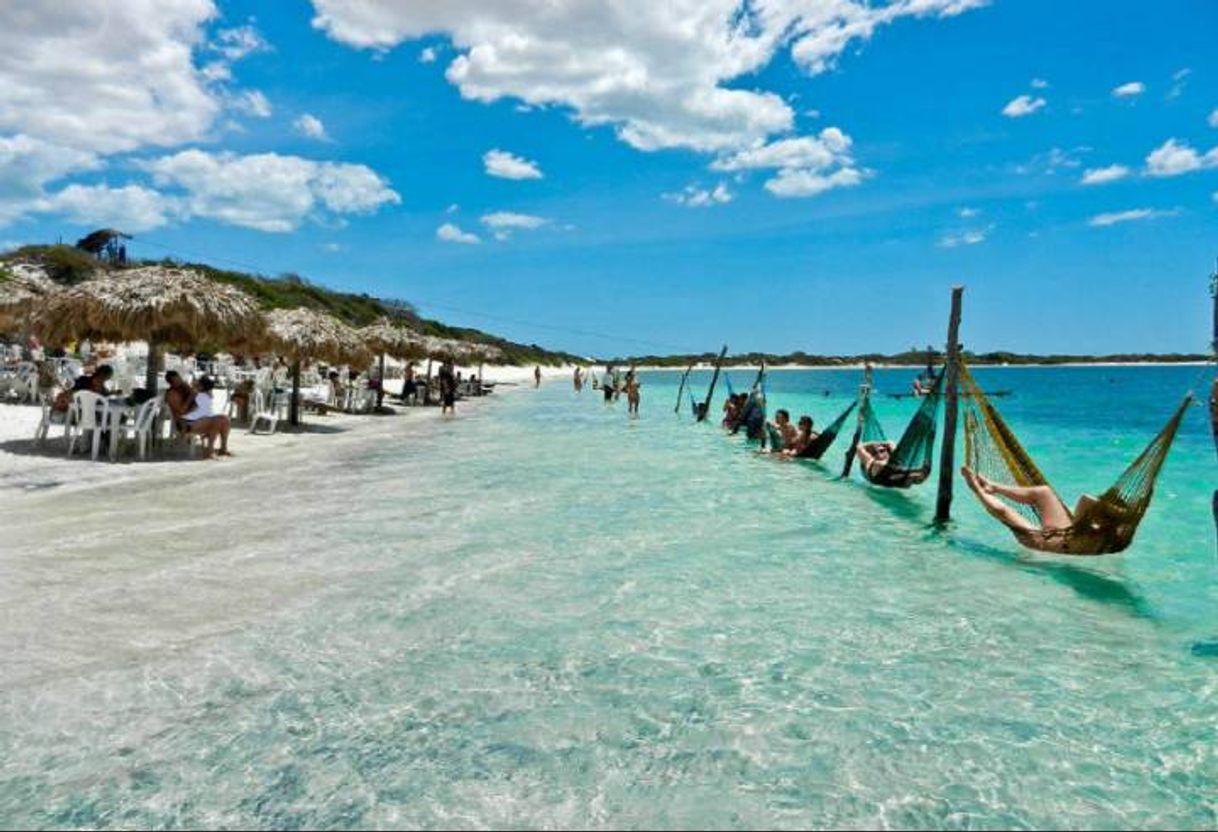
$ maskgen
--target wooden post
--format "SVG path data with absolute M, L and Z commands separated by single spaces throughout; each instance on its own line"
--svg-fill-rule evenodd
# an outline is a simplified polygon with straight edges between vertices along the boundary
M 861 439 L 864 426 L 864 406 L 870 395 L 873 381 L 873 370 L 869 362 L 864 365 L 864 381 L 860 388 L 859 401 L 859 407 L 857 418 L 856 429 L 846 453 L 844 465 L 841 478 L 848 477 L 852 468 L 858 444 Z
M 291 397 L 289 403 L 289 424 L 294 427 L 300 426 L 300 389 L 301 367 L 301 361 L 298 357 L 294 362 L 291 369 L 292 385 Z
M 706 398 L 698 415 L 697 421 L 701 422 L 705 421 L 709 413 L 709 409 L 720 372 L 722 363 L 729 348 L 725 343 L 716 362 L 711 382 L 707 394 Z
M 433 359 L 429 356 L 426 374 L 426 385 L 424 391 L 423 403 L 425 406 L 429 404 L 431 393 L 432 383 L 431 385 L 433 364 Z
M 958 417 L 958 372 L 960 357 L 959 336 L 963 289 L 961 285 L 952 288 L 945 371 L 944 424 L 944 433 L 940 459 L 939 480 L 935 520 L 935 524 L 943 524 L 949 521 L 955 475 L 954 455 Z
M 379 385 L 376 398 L 376 407 L 378 411 L 382 408 L 385 392 L 385 381 L 386 383 L 385 372 L 386 358 L 384 352 L 379 355 Z
M 160 374 L 161 356 L 161 349 L 154 334 L 148 337 L 148 360 L 145 381 L 145 387 L 151 396 L 155 396 L 158 389 L 158 379 Z
M 682 401 L 683 394 L 688 376 L 692 370 L 694 364 L 691 362 L 681 379 L 677 397 L 676 405 L 674 409 L 674 413 L 679 413 Z

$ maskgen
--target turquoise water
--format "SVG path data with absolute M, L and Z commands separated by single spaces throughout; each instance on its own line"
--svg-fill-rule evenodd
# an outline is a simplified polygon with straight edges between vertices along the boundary
M 676 376 L 647 374 L 641 419 L 559 383 L 503 396 L 453 422 L 385 419 L 363 434 L 292 445 L 271 464 L 204 468 L 116 488 L 0 496 L 0 827 L 797 827 L 1216 827 L 1218 660 L 1218 568 L 1209 502 L 1218 474 L 1203 408 L 1191 411 L 1138 539 L 1127 554 L 1085 561 L 1025 554 L 959 490 L 954 527 L 941 535 L 930 528 L 932 489 L 896 494 L 833 479 L 845 442 L 828 452 L 828 466 L 765 460 L 716 428 L 673 415 Z M 976 373 L 984 386 L 1014 391 L 998 404 L 1067 499 L 1106 487 L 1167 417 L 1184 388 L 1210 379 L 1193 368 L 991 369 Z M 773 373 L 769 401 L 826 422 L 854 395 L 858 372 Z M 895 435 L 916 404 L 879 397 L 877 411 Z M 906 390 L 910 372 L 880 372 L 880 391 Z

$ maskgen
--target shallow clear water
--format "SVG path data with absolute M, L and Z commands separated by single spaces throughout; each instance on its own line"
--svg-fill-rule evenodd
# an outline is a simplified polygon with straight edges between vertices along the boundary
M 955 525 L 944 535 L 931 530 L 932 489 L 894 494 L 834 479 L 844 441 L 822 466 L 763 459 L 714 427 L 673 415 L 676 375 L 647 375 L 642 419 L 560 384 L 502 397 L 452 423 L 383 419 L 368 436 L 299 443 L 271 464 L 168 479 L 71 493 L 0 494 L 0 826 L 509 827 L 873 826 L 978 828 L 1171 826 L 1216 827 L 1218 688 L 1218 571 L 1209 499 L 1218 476 L 1203 407 L 1191 411 L 1137 541 L 1126 555 L 1082 561 L 1025 554 L 958 489 Z M 1185 387 L 1209 381 L 1194 368 L 979 370 L 983 386 L 1015 391 L 998 404 L 1066 498 L 1105 488 L 1165 420 Z M 773 373 L 770 403 L 828 421 L 854 394 L 857 372 Z M 878 398 L 880 417 L 897 434 L 915 403 Z M 879 390 L 905 390 L 910 372 L 881 372 Z

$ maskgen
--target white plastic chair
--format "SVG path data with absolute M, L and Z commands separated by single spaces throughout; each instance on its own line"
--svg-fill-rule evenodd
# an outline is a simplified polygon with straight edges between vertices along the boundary
M 145 460 L 147 456 L 147 451 L 161 404 L 160 399 L 154 398 L 143 403 L 137 412 L 134 421 L 130 423 L 114 425 L 110 428 L 116 432 L 111 443 L 110 456 L 112 461 L 116 458 L 118 445 L 120 441 L 130 438 L 137 442 L 139 460 Z
M 279 419 L 278 409 L 273 404 L 268 408 L 263 392 L 255 388 L 253 399 L 252 413 L 249 425 L 249 432 L 253 434 L 259 433 L 258 426 L 264 421 L 267 425 L 267 433 L 275 433 Z
M 69 420 L 67 456 L 74 454 L 77 442 L 86 431 L 91 433 L 92 443 L 91 459 L 95 462 L 98 458 L 103 431 L 107 428 L 109 405 L 104 397 L 89 391 L 82 390 L 73 394 L 72 412 Z

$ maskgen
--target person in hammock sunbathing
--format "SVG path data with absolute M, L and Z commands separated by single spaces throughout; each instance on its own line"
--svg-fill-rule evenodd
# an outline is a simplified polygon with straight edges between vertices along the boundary
M 896 447 L 894 442 L 887 441 L 860 443 L 856 449 L 856 456 L 864 472 L 869 479 L 875 478 L 888 464 Z
M 783 455 L 789 457 L 798 457 L 804 453 L 810 445 L 819 435 L 813 429 L 813 419 L 807 415 L 802 415 L 798 422 L 798 427 L 793 438 L 782 451 Z
M 961 474 L 988 513 L 1008 527 L 1029 546 L 1035 540 L 1035 548 L 1049 551 L 1070 552 L 1070 542 L 1068 536 L 1057 534 L 1073 527 L 1076 517 L 1081 516 L 1100 501 L 1086 493 L 1080 497 L 1074 513 L 1070 511 L 1054 490 L 1046 484 L 1026 487 L 996 483 L 965 466 L 961 470 Z M 1004 497 L 1014 502 L 1032 507 L 1041 519 L 1039 528 L 1000 498 Z

